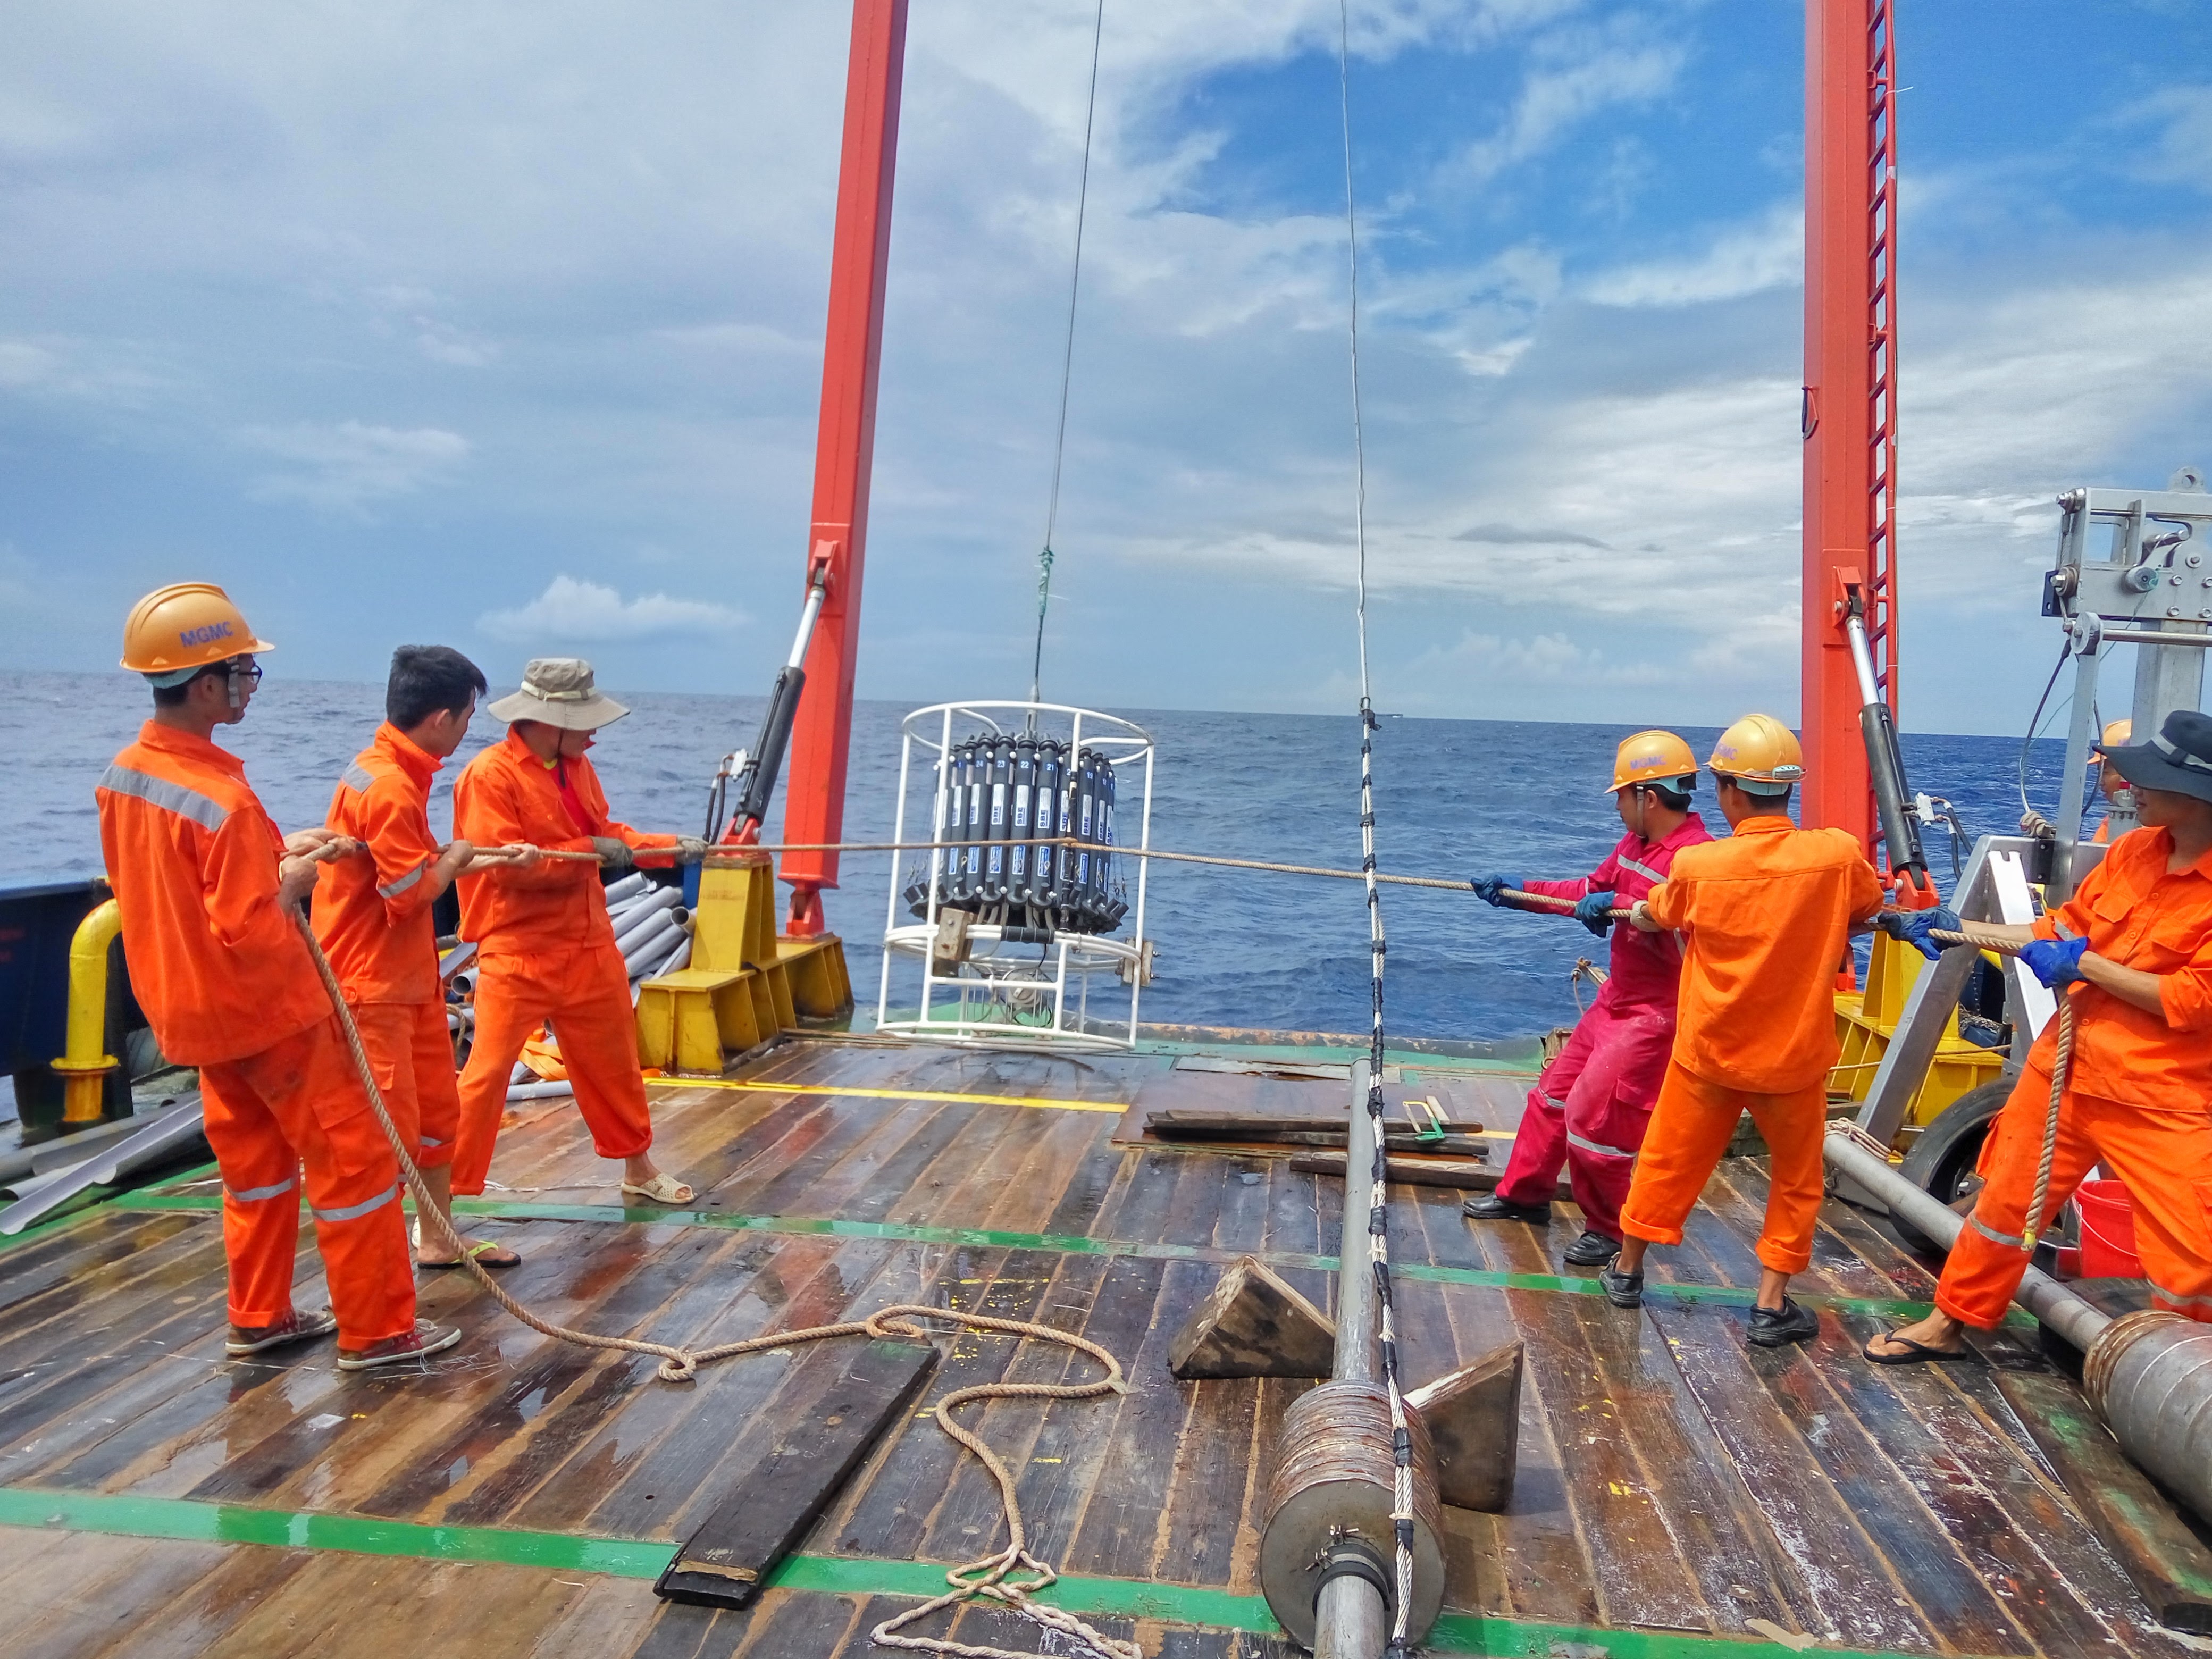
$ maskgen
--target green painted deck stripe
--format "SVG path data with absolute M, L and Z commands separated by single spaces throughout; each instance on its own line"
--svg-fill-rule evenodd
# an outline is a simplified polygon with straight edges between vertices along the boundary
M 0 1526 L 234 1545 L 254 1545 L 439 1561 L 479 1562 L 641 1579 L 656 1578 L 675 1553 L 669 1542 L 495 1528 L 442 1526 L 135 1495 L 0 1487 Z M 1573 1627 L 1467 1613 L 1447 1613 L 1424 1644 L 1431 1650 L 1493 1656 L 1550 1656 L 1572 1643 L 1601 1646 L 1613 1659 L 1778 1659 L 1791 1650 L 1771 1641 L 1668 1632 Z M 1040 1599 L 1080 1614 L 1149 1620 L 1274 1636 L 1281 1634 L 1263 1599 L 1218 1589 L 1067 1574 Z M 769 1578 L 770 1587 L 799 1592 L 927 1598 L 946 1589 L 944 1565 L 927 1563 L 800 1554 L 787 1558 Z M 1818 1651 L 1838 1659 L 1898 1659 L 1897 1656 L 1821 1647 Z
M 577 1536 L 555 1533 L 437 1526 L 334 1514 L 319 1514 L 133 1495 L 0 1487 L 0 1525 L 231 1544 L 249 1544 L 428 1559 L 477 1561 L 635 1577 L 656 1577 L 674 1552 L 668 1543 Z
M 1247 1253 L 1210 1247 L 849 1220 L 611 1206 L 539 1204 L 462 1198 L 454 1201 L 455 1212 L 493 1219 L 639 1224 L 759 1231 L 787 1235 L 847 1237 L 949 1245 L 1226 1264 Z M 1595 1278 L 1402 1263 L 1393 1269 L 1401 1278 L 1450 1285 L 1589 1296 L 1602 1294 Z M 1831 1297 L 1800 1292 L 1799 1299 L 1810 1305 L 1893 1320 L 1915 1320 L 1928 1314 L 1931 1304 L 1897 1298 Z M 1756 1288 L 1653 1282 L 1645 1287 L 1648 1299 L 1676 1304 L 1750 1305 Z M 133 1191 L 109 1201 L 123 1210 L 213 1212 L 220 1208 L 219 1195 Z M 1335 1272 L 1339 1263 L 1334 1256 L 1257 1251 L 1270 1267 Z

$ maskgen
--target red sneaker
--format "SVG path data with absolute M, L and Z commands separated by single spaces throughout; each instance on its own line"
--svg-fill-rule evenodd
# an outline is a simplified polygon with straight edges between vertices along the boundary
M 340 1348 L 337 1366 L 341 1370 L 361 1371 L 413 1362 L 451 1348 L 461 1340 L 459 1328 L 441 1327 L 419 1319 L 411 1331 L 380 1340 L 360 1351 Z
M 295 1310 L 276 1324 L 255 1328 L 232 1325 L 225 1352 L 230 1357 L 243 1357 L 330 1334 L 338 1328 L 331 1310 L 325 1308 L 315 1315 L 303 1315 Z

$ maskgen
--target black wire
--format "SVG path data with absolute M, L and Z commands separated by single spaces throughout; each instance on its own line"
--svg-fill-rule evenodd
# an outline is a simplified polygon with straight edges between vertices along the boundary
M 2027 764 L 2044 709 L 2058 678 L 2071 652 L 2069 646 L 2063 647 L 2032 715 L 2027 732 L 2020 751 L 2017 771 L 2020 796 L 2024 815 L 2034 811 L 2027 791 Z

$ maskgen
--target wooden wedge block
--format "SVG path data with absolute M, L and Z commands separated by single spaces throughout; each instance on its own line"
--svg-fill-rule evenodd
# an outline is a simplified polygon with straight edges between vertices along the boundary
M 938 1354 L 932 1346 L 873 1340 L 860 1350 L 844 1370 L 689 1539 L 655 1583 L 656 1594 L 666 1600 L 699 1606 L 742 1608 L 758 1594 L 769 1575 L 826 1508 L 886 1427 L 898 1420 L 933 1368 Z
M 1516 1340 L 1504 1345 L 1473 1362 L 1405 1395 L 1407 1405 L 1419 1415 L 1435 1449 L 1439 1498 L 1453 1507 L 1490 1512 L 1501 1511 L 1510 1499 L 1517 1462 L 1518 1422 L 1524 1364 L 1524 1344 Z
M 1328 1316 L 1252 1255 L 1245 1255 L 1230 1266 L 1206 1299 L 1176 1335 L 1169 1351 L 1171 1374 L 1181 1379 L 1258 1377 L 1327 1378 L 1332 1371 L 1336 1331 Z

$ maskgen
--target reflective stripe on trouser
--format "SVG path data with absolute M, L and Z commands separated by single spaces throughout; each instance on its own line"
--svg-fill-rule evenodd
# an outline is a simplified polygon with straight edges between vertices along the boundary
M 1826 1079 L 1787 1094 L 1757 1093 L 1716 1084 L 1670 1062 L 1620 1217 L 1626 1234 L 1669 1246 L 1682 1243 L 1682 1225 L 1723 1157 L 1744 1113 L 1750 1113 L 1771 1155 L 1768 1202 L 1756 1254 L 1764 1267 L 1784 1273 L 1797 1273 L 1809 1264 L 1812 1240 L 1824 1192 L 1824 1169 L 1820 1149 L 1826 1119 Z
M 369 1003 L 349 1004 L 387 1107 L 403 1137 L 415 1150 L 418 1168 L 434 1168 L 451 1162 L 460 1111 L 458 1078 L 453 1064 L 452 1036 L 442 1003 Z
M 369 1106 L 334 1016 L 252 1055 L 201 1068 L 204 1127 L 224 1184 L 223 1231 L 229 1270 L 229 1319 L 252 1328 L 280 1322 L 293 1309 L 292 1288 L 300 1223 L 296 1184 L 303 1178 L 342 1343 L 356 1349 L 411 1329 L 415 1320 L 413 1267 L 396 1191 L 397 1163 Z
M 2202 1109 L 2168 1109 L 2117 1102 L 2069 1090 L 2063 1102 L 2046 1207 L 2046 1227 L 2091 1168 L 2100 1164 L 2126 1187 L 2133 1201 L 2136 1242 L 2155 1306 L 2212 1323 L 2212 1118 Z M 2023 1071 L 1984 1144 L 1978 1167 L 1986 1182 L 1945 1266 L 1936 1299 L 1941 1310 L 1978 1328 L 1994 1328 L 2003 1318 L 2030 1258 L 2021 1244 L 2048 1108 L 2051 1073 L 2033 1066 Z
M 474 1195 L 483 1191 L 512 1070 L 525 1042 L 540 1024 L 550 1019 L 580 1110 L 600 1158 L 623 1158 L 643 1153 L 652 1144 L 652 1130 L 638 1053 L 635 1023 L 623 961 L 610 940 L 599 946 L 562 946 L 526 955 L 501 953 L 481 957 L 475 995 L 476 1024 L 470 1059 L 460 1078 L 460 1119 L 453 1161 L 453 1192 Z
M 1646 1008 L 1615 1009 L 1602 991 L 1530 1093 L 1498 1193 L 1510 1202 L 1534 1205 L 1551 1200 L 1563 1167 L 1588 1229 L 1619 1238 L 1620 1210 L 1668 1062 L 1674 1024 L 1670 1012 Z

